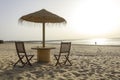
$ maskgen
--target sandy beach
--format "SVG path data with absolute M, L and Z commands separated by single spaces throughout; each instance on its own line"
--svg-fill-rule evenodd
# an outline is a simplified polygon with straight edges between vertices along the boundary
M 53 55 L 54 54 L 59 52 L 59 50 L 60 44 L 46 44 L 46 46 L 52 46 L 57 48 L 53 50 L 51 50 L 51 62 L 46 64 L 47 63 L 37 63 L 37 51 L 35 50 L 30 49 L 35 46 L 41 46 L 41 44 L 33 43 L 25 43 L 25 45 L 27 52 L 35 55 L 31 62 L 33 66 L 27 66 L 27 65 L 23 68 L 21 68 L 17 66 L 14 69 L 13 66 L 14 64 L 18 59 L 16 52 L 15 45 L 14 43 L 3 43 L 5 44 L 0 44 L 0 80 L 120 80 L 120 46 L 110 46 L 90 45 L 84 45 L 72 44 L 70 59 L 73 64 L 72 66 L 55 66 L 55 63 L 56 61 Z

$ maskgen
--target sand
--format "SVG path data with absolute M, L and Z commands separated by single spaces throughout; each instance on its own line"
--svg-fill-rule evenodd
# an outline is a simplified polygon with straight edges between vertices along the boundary
M 13 66 L 15 62 L 16 62 L 18 58 L 16 54 L 15 44 L 13 43 L 3 43 L 5 44 L 0 44 L 0 80 L 120 80 L 120 46 L 107 46 L 89 45 L 76 45 L 72 44 L 70 59 L 73 64 L 72 66 L 66 66 L 62 65 L 61 67 L 59 66 L 55 66 L 55 63 L 56 61 L 53 55 L 54 53 L 58 53 L 59 51 L 59 44 L 45 44 L 48 46 L 52 46 L 57 48 L 51 51 L 51 62 L 46 64 L 47 63 L 37 63 L 37 54 L 36 50 L 32 50 L 31 47 L 37 46 L 42 44 L 30 43 L 25 43 L 25 45 L 27 52 L 28 52 L 35 55 L 31 62 L 33 66 L 32 67 L 27 65 L 23 68 L 21 68 L 18 66 L 17 65 L 14 69 Z

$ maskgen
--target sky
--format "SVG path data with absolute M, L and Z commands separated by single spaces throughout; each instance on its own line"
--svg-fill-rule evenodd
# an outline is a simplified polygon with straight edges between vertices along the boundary
M 46 40 L 50 40 L 69 39 L 74 39 L 93 38 L 113 38 L 120 37 L 120 0 L 0 0 L 0 40 L 42 40 L 42 25 L 41 23 L 37 24 L 19 24 L 18 21 L 21 16 L 38 11 L 42 9 L 45 9 L 66 19 L 67 23 L 68 24 L 46 24 Z

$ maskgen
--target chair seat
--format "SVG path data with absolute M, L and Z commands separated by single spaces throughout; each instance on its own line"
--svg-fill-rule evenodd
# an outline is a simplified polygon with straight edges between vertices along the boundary
M 35 56 L 31 54 L 28 55 L 27 53 L 27 56 Z M 23 54 L 21 55 L 19 56 L 26 56 Z
M 66 56 L 68 54 L 61 54 L 60 56 Z M 60 55 L 58 54 L 54 54 L 54 56 L 58 56 Z

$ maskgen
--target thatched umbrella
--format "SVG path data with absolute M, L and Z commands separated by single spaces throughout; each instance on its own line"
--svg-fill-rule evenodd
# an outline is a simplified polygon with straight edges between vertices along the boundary
M 41 10 L 27 15 L 22 16 L 19 20 L 21 22 L 25 21 L 37 23 L 42 23 L 43 25 L 43 47 L 45 47 L 45 23 L 62 23 L 62 22 L 66 23 L 66 20 L 63 18 L 59 16 L 48 11 L 44 9 Z

